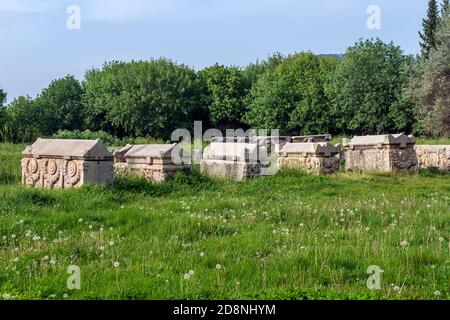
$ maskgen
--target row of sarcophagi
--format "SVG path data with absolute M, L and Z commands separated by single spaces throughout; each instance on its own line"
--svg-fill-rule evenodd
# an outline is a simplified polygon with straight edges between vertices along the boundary
M 450 146 L 415 146 L 415 137 L 402 134 L 393 135 L 357 136 L 350 140 L 344 139 L 342 145 L 331 145 L 331 136 L 325 135 L 302 137 L 239 137 L 213 140 L 202 152 L 200 166 L 202 172 L 209 175 L 239 180 L 260 176 L 271 175 L 284 168 L 300 168 L 310 172 L 330 174 L 338 171 L 343 163 L 346 169 L 389 171 L 407 170 L 413 171 L 419 168 L 435 167 L 443 171 L 450 171 Z M 120 175 L 136 174 L 152 181 L 163 181 L 178 171 L 191 171 L 190 159 L 178 144 L 136 145 L 128 145 L 111 153 L 99 140 L 38 139 L 34 144 L 26 148 L 22 155 L 22 182 L 27 185 L 52 188 L 67 188 L 78 187 L 86 183 L 97 183 L 113 185 L 115 176 Z

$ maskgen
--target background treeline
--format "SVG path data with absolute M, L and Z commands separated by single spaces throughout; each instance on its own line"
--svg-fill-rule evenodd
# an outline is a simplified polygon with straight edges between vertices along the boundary
M 415 57 L 404 54 L 400 47 L 377 39 L 361 40 L 349 48 L 344 56 L 320 56 L 305 52 L 288 55 L 275 54 L 244 68 L 216 65 L 198 71 L 164 58 L 149 61 L 109 62 L 100 69 L 89 69 L 81 82 L 71 76 L 55 80 L 34 99 L 20 96 L 5 107 L 6 94 L 0 89 L 0 141 L 29 142 L 40 136 L 84 137 L 99 136 L 105 139 L 148 137 L 167 140 L 175 128 L 192 128 L 194 120 L 202 120 L 205 128 L 277 128 L 286 134 L 311 134 L 326 133 L 350 135 L 402 132 L 423 135 L 450 136 L 450 20 L 447 0 L 439 7 L 435 0 L 430 0 L 428 16 L 424 21 L 421 36 L 422 53 Z

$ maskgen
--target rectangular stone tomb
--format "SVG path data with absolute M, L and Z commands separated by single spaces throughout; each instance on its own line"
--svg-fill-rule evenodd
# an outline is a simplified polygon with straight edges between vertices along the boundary
M 22 168 L 22 183 L 26 185 L 49 188 L 68 188 L 79 187 L 84 184 L 89 183 L 96 183 L 110 185 L 114 184 L 113 160 L 113 156 L 103 144 L 100 140 L 45 139 L 38 139 L 35 143 L 25 149 L 22 154 L 21 166 Z
M 322 142 L 318 143 L 288 143 L 281 149 L 278 160 L 279 169 L 288 168 L 297 168 L 317 174 L 321 173 L 330 174 L 339 171 L 339 160 L 338 156 L 340 152 L 340 148 L 327 142 Z
M 183 149 L 177 144 L 147 144 L 145 145 L 128 145 L 123 148 L 118 150 L 114 153 L 116 174 L 123 175 L 134 174 L 150 181 L 163 182 L 178 171 L 190 171 L 190 165 L 184 163 L 183 158 Z
M 315 143 L 322 142 L 328 142 L 332 140 L 332 138 L 331 134 L 323 134 L 322 135 L 318 135 L 298 136 L 293 136 L 292 138 L 292 142 L 294 143 L 298 143 L 317 142 Z
M 258 144 L 254 143 L 242 143 L 238 142 L 234 143 L 229 143 L 213 142 L 205 148 L 203 152 L 203 158 L 201 162 L 201 172 L 213 176 L 222 177 L 240 181 L 257 176 L 261 175 L 261 165 L 258 159 Z
M 350 169 L 388 171 L 386 172 L 404 170 L 413 171 L 417 169 L 418 162 L 414 146 L 416 141 L 414 136 L 411 135 L 407 136 L 403 134 L 387 134 L 389 135 L 355 136 L 352 140 L 344 139 L 343 144 L 345 148 L 344 157 L 346 168 Z
M 214 142 L 241 143 L 253 144 L 257 144 L 258 156 L 258 161 L 260 165 L 260 171 L 259 175 L 263 176 L 270 175 L 274 174 L 277 169 L 277 164 L 276 160 L 279 152 L 282 147 L 287 143 L 291 142 L 291 136 L 237 136 L 235 137 L 214 137 L 212 141 Z
M 418 160 L 418 165 L 420 169 L 435 168 L 441 171 L 446 172 L 450 172 L 450 145 L 416 145 L 415 148 Z

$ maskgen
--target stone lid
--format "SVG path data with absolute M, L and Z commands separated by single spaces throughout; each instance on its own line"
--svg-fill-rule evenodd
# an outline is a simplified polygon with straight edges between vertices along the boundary
M 35 143 L 27 147 L 21 154 L 26 157 L 43 158 L 79 159 L 88 160 L 109 160 L 113 159 L 113 155 L 104 145 L 101 140 L 88 140 L 66 139 L 44 139 L 38 138 Z
M 204 149 L 203 154 L 203 158 L 206 159 L 227 160 L 234 161 L 245 161 L 249 159 L 257 160 L 258 154 L 258 144 L 254 143 L 240 143 L 242 142 L 231 143 L 213 142 Z
M 403 133 L 399 134 L 376 135 L 362 136 L 355 136 L 350 140 L 345 143 L 350 147 L 354 146 L 371 145 L 383 146 L 384 145 L 400 145 L 401 147 L 405 147 L 409 144 L 415 144 L 416 140 L 414 136 L 411 135 L 407 136 Z
M 181 148 L 175 143 L 173 144 L 154 144 L 132 145 L 133 146 L 128 145 L 123 148 L 128 148 L 124 155 L 125 158 L 170 158 L 172 154 L 172 150 L 175 148 L 181 151 Z
M 315 155 L 330 156 L 335 155 L 340 153 L 340 148 L 331 144 L 327 142 L 321 142 L 317 143 L 288 143 L 281 149 L 280 153 L 285 156 L 292 154 L 306 154 Z
M 298 143 L 303 142 L 303 143 L 310 142 L 324 142 L 333 140 L 331 134 L 323 134 L 319 135 L 314 135 L 298 136 L 294 136 L 293 135 L 292 140 L 294 143 Z
M 235 137 L 213 137 L 212 142 L 231 143 L 269 143 L 267 142 L 274 143 L 279 143 L 290 142 L 292 137 L 288 136 L 237 136 Z

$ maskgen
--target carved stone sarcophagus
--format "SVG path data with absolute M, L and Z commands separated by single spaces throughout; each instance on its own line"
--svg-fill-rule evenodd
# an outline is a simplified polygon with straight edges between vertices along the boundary
M 281 150 L 279 154 L 278 162 L 280 169 L 285 168 L 297 168 L 317 174 L 321 173 L 330 174 L 339 171 L 339 160 L 338 156 L 340 152 L 340 148 L 327 142 L 321 142 L 319 143 L 287 143 Z
M 178 171 L 190 171 L 192 167 L 184 162 L 184 153 L 182 148 L 177 144 L 146 144 L 144 145 L 128 145 L 114 153 L 115 161 L 115 166 L 116 172 L 120 175 L 124 175 L 133 174 L 144 178 L 150 181 L 160 182 L 164 181 Z
M 350 140 L 344 139 L 343 144 L 345 148 L 344 156 L 346 168 L 364 170 L 392 171 L 405 170 L 413 171 L 417 169 L 418 163 L 415 149 L 414 148 L 416 142 L 415 137 L 411 135 L 407 136 L 403 134 L 390 134 L 386 135 L 362 136 L 356 136 Z
M 89 183 L 97 183 L 111 185 L 114 183 L 113 161 L 113 156 L 103 144 L 100 140 L 45 139 L 39 138 L 35 143 L 25 149 L 22 154 L 21 166 L 22 168 L 22 183 L 26 185 L 49 188 L 68 188 L 79 187 L 84 184 Z

